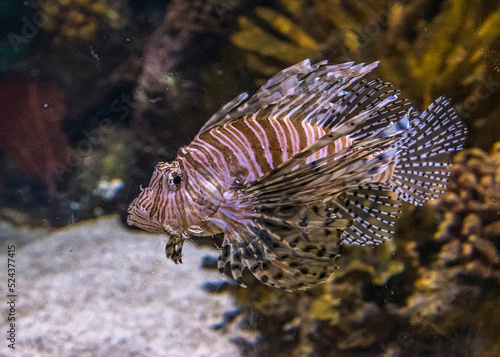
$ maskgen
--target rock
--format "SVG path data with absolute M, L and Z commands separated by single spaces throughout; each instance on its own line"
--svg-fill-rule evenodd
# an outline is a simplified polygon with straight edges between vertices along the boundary
M 223 312 L 235 308 L 233 298 L 227 294 L 215 295 L 204 292 L 202 285 L 209 281 L 222 281 L 220 274 L 200 270 L 203 255 L 216 253 L 210 250 L 197 248 L 189 244 L 184 246 L 184 264 L 176 265 L 164 257 L 165 236 L 138 233 L 123 228 L 116 217 L 107 217 L 102 219 L 80 223 L 48 234 L 16 250 L 16 353 L 8 348 L 5 337 L 0 347 L 0 355 L 33 356 L 220 356 L 240 356 L 238 347 L 230 342 L 231 331 L 224 335 L 219 331 L 212 331 L 211 326 L 221 321 Z M 7 326 L 7 306 L 3 303 L 2 326 Z M 1 258 L 6 265 L 7 257 L 4 253 Z

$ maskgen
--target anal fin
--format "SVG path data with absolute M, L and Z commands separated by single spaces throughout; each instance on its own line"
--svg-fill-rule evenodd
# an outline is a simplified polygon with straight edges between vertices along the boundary
M 219 258 L 219 269 L 221 273 L 228 262 L 234 279 L 239 284 L 243 286 L 242 271 L 246 266 L 254 276 L 264 284 L 289 290 L 304 289 L 328 279 L 336 268 L 335 262 L 340 246 L 342 230 L 349 226 L 352 222 L 339 216 L 338 222 L 332 218 L 331 209 L 325 206 L 322 210 L 304 206 L 298 207 L 259 211 L 251 224 L 243 224 L 239 221 L 230 221 L 226 229 L 223 248 Z
M 352 226 L 345 229 L 342 236 L 342 241 L 346 243 L 362 245 L 375 244 L 379 244 L 385 239 L 391 238 L 394 232 L 394 227 L 401 212 L 402 201 L 392 187 L 387 184 L 375 183 L 363 185 L 356 189 L 345 192 L 338 196 L 333 202 L 336 212 L 342 217 L 353 220 Z

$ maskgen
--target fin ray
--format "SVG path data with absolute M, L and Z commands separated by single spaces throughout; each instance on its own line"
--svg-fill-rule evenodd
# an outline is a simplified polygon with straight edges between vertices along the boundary
M 361 186 L 355 190 L 348 191 L 344 193 L 334 201 L 334 204 L 344 218 L 351 218 L 354 222 L 352 226 L 343 231 L 342 241 L 346 243 L 362 245 L 371 244 L 380 244 L 384 239 L 391 238 L 394 232 L 394 227 L 398 219 L 401 212 L 402 201 L 394 191 L 388 184 L 370 184 Z
M 285 223 L 279 224 L 275 220 L 272 224 L 264 219 L 256 219 L 253 226 L 239 227 L 239 222 L 232 222 L 229 228 L 230 231 L 228 235 L 234 237 L 229 241 L 225 241 L 221 256 L 230 252 L 231 256 L 218 259 L 222 264 L 218 266 L 221 271 L 226 263 L 230 262 L 231 273 L 238 284 L 243 285 L 241 272 L 244 267 L 248 268 L 252 274 L 264 284 L 289 290 L 296 289 L 302 290 L 328 279 L 336 268 L 335 259 L 338 255 L 338 249 L 340 242 L 341 229 L 322 229 L 321 235 L 314 231 L 310 234 L 305 232 L 303 228 Z
M 420 205 L 430 199 L 435 199 L 443 193 L 446 187 L 451 163 L 449 159 L 449 153 L 462 148 L 467 131 L 449 101 L 441 96 L 424 111 L 419 117 L 412 119 L 411 128 L 404 136 L 401 144 L 405 148 L 400 155 L 394 170 L 392 179 L 396 186 L 396 190 L 404 200 L 416 205 Z M 426 175 L 418 175 L 417 171 Z
M 357 105 L 352 104 L 359 102 L 360 93 L 364 87 L 376 86 L 375 93 L 381 92 L 381 97 L 368 104 L 369 106 L 399 92 L 386 83 L 372 81 L 368 85 L 364 82 L 363 87 L 353 86 L 357 89 L 353 92 L 350 88 L 364 76 L 377 67 L 379 62 L 375 62 L 367 65 L 363 63 L 355 65 L 353 61 L 330 66 L 326 60 L 312 65 L 308 59 L 285 69 L 274 76 L 265 84 L 249 99 L 246 93 L 241 94 L 225 105 L 209 119 L 199 132 L 198 135 L 211 129 L 254 114 L 262 110 L 268 110 L 274 114 L 291 115 L 300 107 L 299 120 L 317 121 L 319 114 L 323 119 L 322 125 L 331 127 L 349 116 Z M 328 109 L 337 108 L 335 115 Z M 359 111 L 363 111 L 367 105 L 361 105 Z

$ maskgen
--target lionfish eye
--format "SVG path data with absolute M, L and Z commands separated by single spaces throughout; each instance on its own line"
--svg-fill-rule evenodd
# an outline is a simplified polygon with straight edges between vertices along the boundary
M 175 178 L 174 176 L 173 182 L 175 185 L 179 185 L 181 182 L 181 178 L 180 176 L 176 176 Z

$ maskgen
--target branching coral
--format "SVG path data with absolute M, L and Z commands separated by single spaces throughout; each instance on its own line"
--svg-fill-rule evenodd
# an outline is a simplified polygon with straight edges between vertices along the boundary
M 430 263 L 421 265 L 418 269 L 418 278 L 415 282 L 413 294 L 407 299 L 407 305 L 399 312 L 408 317 L 411 324 L 415 326 L 424 322 L 431 326 L 438 334 L 445 336 L 462 331 L 469 331 L 465 338 L 472 338 L 474 343 L 480 344 L 482 349 L 478 355 L 492 356 L 500 353 L 500 345 L 498 339 L 500 309 L 490 302 L 497 300 L 500 292 L 500 195 L 500 143 L 496 143 L 490 156 L 479 149 L 472 149 L 461 152 L 455 157 L 453 171 L 448 191 L 443 198 L 436 202 L 436 207 L 444 213 L 444 219 L 435 235 L 434 243 L 438 246 L 437 253 L 421 251 L 419 256 L 429 255 L 424 259 Z M 473 307 L 475 313 L 471 315 L 465 312 Z M 472 347 L 466 344 L 465 350 Z
M 469 86 L 488 69 L 489 62 L 485 52 L 500 36 L 500 8 L 489 7 L 481 1 L 446 1 L 435 17 L 429 14 L 441 5 L 435 1 L 428 0 L 409 3 L 384 1 L 350 2 L 335 0 L 316 0 L 311 7 L 307 1 L 281 0 L 282 12 L 267 8 L 257 8 L 255 12 L 257 20 L 240 17 L 240 31 L 232 37 L 237 46 L 252 52 L 248 62 L 254 69 L 256 56 L 261 56 L 261 64 L 267 56 L 288 65 L 309 57 L 318 59 L 330 53 L 335 46 L 345 47 L 335 51 L 360 61 L 383 59 L 382 68 L 385 78 L 394 81 L 415 99 L 420 99 L 426 106 L 438 95 L 455 93 L 456 86 Z M 428 18 L 416 16 L 417 12 L 425 14 Z
M 364 247 L 346 247 L 338 263 L 339 269 L 333 280 L 304 292 L 288 292 L 268 287 L 260 283 L 249 274 L 244 276 L 248 289 L 242 289 L 230 283 L 230 290 L 242 306 L 242 326 L 246 328 L 257 329 L 262 336 L 258 339 L 259 346 L 248 350 L 258 351 L 257 356 L 269 353 L 278 356 L 291 354 L 295 356 L 348 356 L 357 350 L 383 351 L 379 344 L 395 339 L 399 331 L 396 329 L 398 317 L 393 314 L 397 305 L 404 301 L 404 296 L 383 289 L 393 285 L 403 272 L 403 261 L 397 257 L 393 259 L 395 246 L 390 243 L 372 249 Z M 249 315 L 260 316 L 258 325 L 248 326 Z M 282 347 L 277 351 L 272 348 L 277 345 Z
M 265 75 L 269 75 L 288 65 L 307 58 L 319 59 L 329 54 L 346 60 L 344 44 L 353 49 L 359 49 L 360 41 L 356 32 L 365 23 L 374 18 L 386 8 L 388 1 L 361 1 L 349 2 L 337 0 L 316 0 L 312 7 L 309 1 L 291 0 L 280 0 L 282 12 L 270 8 L 258 7 L 255 11 L 256 19 L 240 17 L 239 21 L 241 30 L 232 37 L 233 44 L 248 51 L 248 63 L 251 68 Z
M 262 356 L 272 352 L 277 356 L 370 356 L 374 354 L 384 356 L 445 356 L 452 355 L 475 356 L 497 356 L 500 352 L 500 309 L 497 304 L 500 294 L 500 142 L 495 144 L 490 155 L 478 149 L 466 150 L 456 155 L 447 193 L 431 205 L 414 210 L 403 219 L 395 238 L 376 248 L 345 246 L 338 262 L 339 269 L 332 280 L 305 292 L 288 293 L 262 285 L 246 276 L 249 289 L 241 289 L 235 285 L 230 289 L 240 303 L 243 320 L 258 314 L 260 323 L 252 327 L 262 334 L 247 356 Z M 281 346 L 278 352 L 272 349 L 273 344 Z M 439 212 L 444 216 L 438 226 Z
M 280 34 L 282 38 L 271 35 L 246 17 L 240 17 L 239 20 L 241 31 L 232 37 L 232 41 L 238 46 L 248 51 L 248 64 L 252 69 L 256 69 L 264 75 L 269 76 L 277 72 L 277 67 L 266 63 L 257 57 L 254 52 L 261 56 L 273 58 L 283 63 L 295 63 L 307 58 L 317 58 L 319 54 L 319 43 L 317 42 L 290 19 L 280 14 L 273 10 L 265 8 L 256 8 L 256 14 L 260 19 L 265 21 L 272 29 Z
M 110 31 L 123 29 L 129 19 L 126 2 L 122 1 L 92 0 L 52 0 L 41 2 L 34 2 L 34 6 L 40 9 L 43 14 L 44 20 L 41 25 L 46 32 L 53 35 L 56 42 L 62 44 L 68 41 L 82 40 L 86 42 L 92 41 L 100 31 Z
M 390 60 L 382 65 L 384 73 L 391 80 L 400 82 L 401 87 L 405 88 L 414 98 L 421 99 L 425 106 L 429 105 L 434 98 L 441 95 L 455 96 L 457 100 L 463 100 L 465 95 L 470 95 L 477 86 L 482 84 L 481 80 L 488 74 L 490 63 L 489 59 L 485 52 L 489 48 L 500 38 L 500 7 L 489 7 L 485 1 L 462 1 L 446 1 L 438 14 L 429 20 L 423 19 L 416 19 L 408 23 L 408 19 L 416 18 L 413 13 L 416 9 L 411 5 L 395 4 L 390 8 L 386 42 L 395 50 L 392 55 L 387 56 Z M 401 29 L 410 25 L 416 37 L 413 42 L 398 36 L 396 30 Z M 429 10 L 438 5 L 431 1 L 426 2 Z M 399 72 L 394 77 L 394 71 Z
M 493 146 L 491 156 L 478 149 L 473 149 L 462 152 L 455 158 L 453 184 L 448 192 L 439 203 L 439 207 L 445 212 L 445 219 L 439 227 L 436 237 L 443 245 L 441 260 L 445 266 L 462 266 L 468 274 L 472 274 L 481 279 L 492 278 L 500 284 L 500 141 Z
M 327 58 L 335 62 L 351 60 L 366 62 L 380 60 L 379 73 L 383 79 L 392 82 L 420 106 L 426 107 L 438 96 L 451 97 L 462 117 L 475 125 L 471 127 L 471 139 L 480 147 L 487 147 L 496 139 L 479 135 L 479 129 L 500 134 L 500 130 L 494 119 L 500 97 L 499 49 L 500 45 L 500 4 L 482 0 L 468 1 L 464 0 L 452 1 L 425 0 L 413 1 L 356 1 L 328 0 L 281 0 L 276 8 L 257 7 L 254 16 L 240 17 L 240 31 L 232 37 L 233 44 L 247 51 L 247 65 L 264 78 L 290 65 L 306 58 L 318 60 Z

